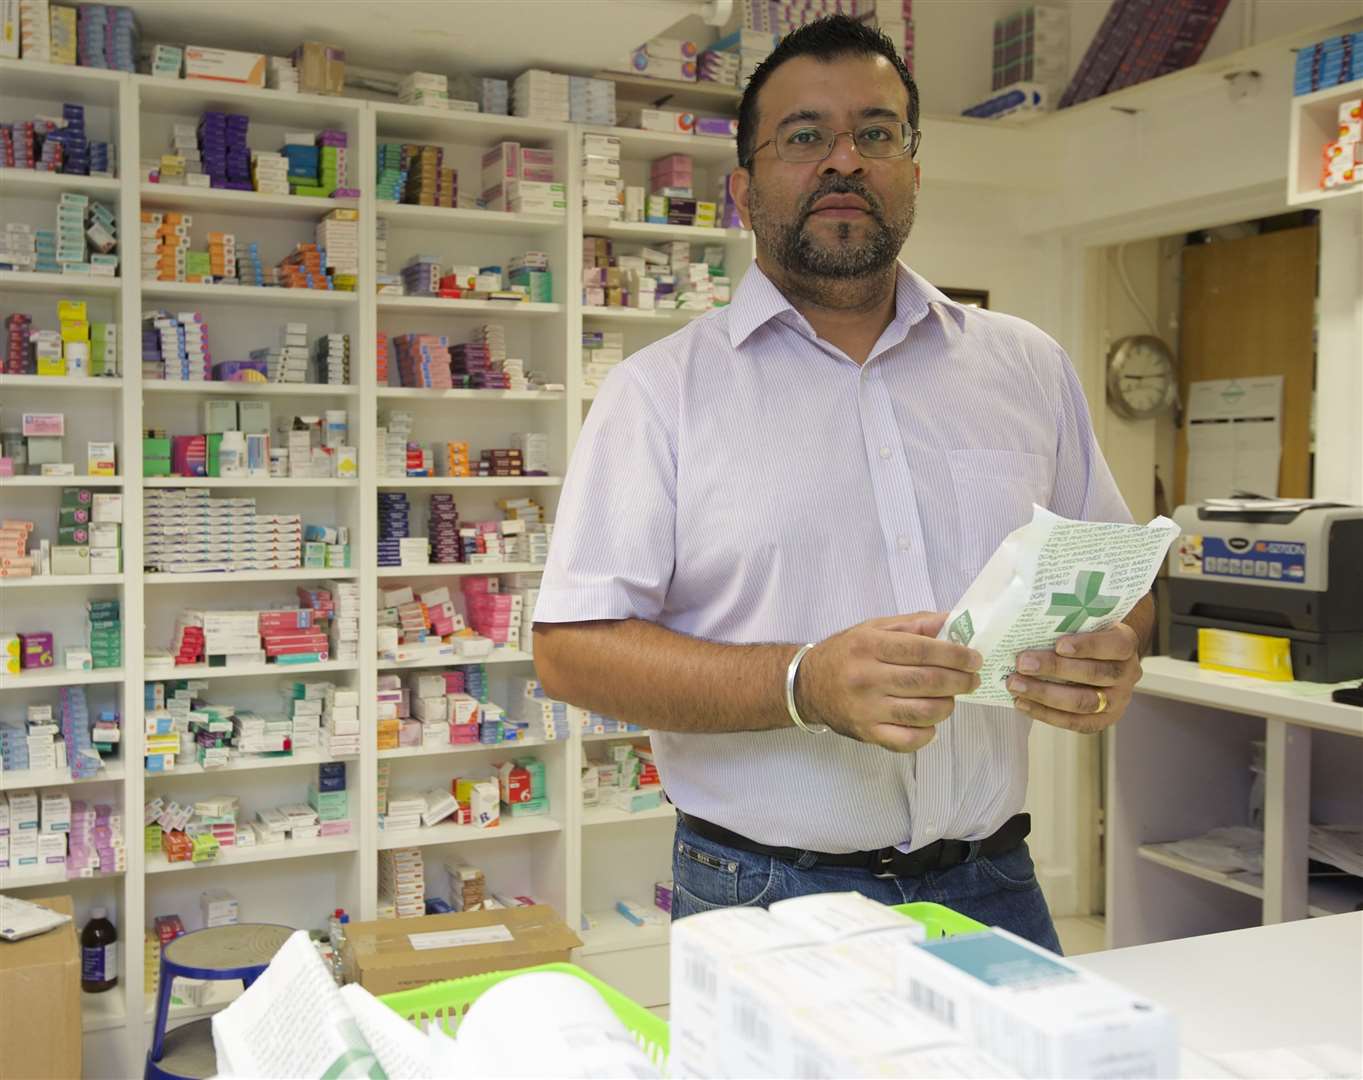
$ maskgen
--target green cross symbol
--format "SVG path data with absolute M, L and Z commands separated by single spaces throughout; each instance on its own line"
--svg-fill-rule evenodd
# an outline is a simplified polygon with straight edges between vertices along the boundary
M 948 626 L 948 637 L 950 641 L 967 646 L 974 636 L 973 620 L 967 609 Z
M 1063 616 L 1056 630 L 1061 633 L 1077 631 L 1090 618 L 1101 618 L 1112 611 L 1120 598 L 1116 596 L 1099 595 L 1105 573 L 1099 570 L 1082 570 L 1076 576 L 1075 591 L 1071 593 L 1056 592 L 1051 594 L 1051 605 L 1046 614 Z

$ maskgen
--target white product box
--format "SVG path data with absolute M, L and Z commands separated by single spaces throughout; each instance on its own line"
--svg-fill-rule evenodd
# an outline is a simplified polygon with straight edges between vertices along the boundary
M 725 977 L 732 962 L 742 957 L 772 953 L 806 944 L 807 939 L 791 927 L 779 922 L 762 909 L 737 907 L 698 914 L 674 923 L 671 930 L 670 1009 L 671 1043 L 668 1068 L 673 1078 L 726 1076 L 720 1055 L 720 1023 Z
M 811 941 L 834 942 L 866 933 L 884 931 L 902 932 L 918 943 L 926 940 L 925 929 L 917 921 L 907 918 L 890 908 L 855 892 L 844 892 L 807 895 L 774 903 L 769 907 L 770 914 L 779 921 L 791 927 Z
M 184 78 L 189 79 L 200 79 L 265 87 L 266 57 L 260 54 L 188 45 L 184 48 Z
M 687 134 L 693 132 L 695 121 L 694 114 L 690 112 L 644 108 L 624 108 L 619 110 L 618 121 L 620 126 L 638 128 L 643 130 Z
M 65 832 L 43 832 L 38 835 L 37 842 L 37 860 L 40 865 L 60 864 L 65 862 L 67 851 L 67 837 Z
M 1108 1078 L 1135 1076 L 1160 1078 L 1177 1076 L 1179 1053 L 1176 1020 L 1159 1005 L 1094 975 L 1006 931 L 997 928 L 978 934 L 936 940 L 900 954 L 899 995 L 911 1006 L 951 1025 L 974 1045 L 1027 1077 Z

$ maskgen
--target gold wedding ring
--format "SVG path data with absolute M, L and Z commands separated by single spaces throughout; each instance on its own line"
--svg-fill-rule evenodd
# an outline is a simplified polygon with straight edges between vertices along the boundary
M 1094 710 L 1095 714 L 1100 714 L 1105 712 L 1108 707 L 1108 698 L 1103 690 L 1097 688 L 1096 692 L 1099 700 L 1098 708 Z

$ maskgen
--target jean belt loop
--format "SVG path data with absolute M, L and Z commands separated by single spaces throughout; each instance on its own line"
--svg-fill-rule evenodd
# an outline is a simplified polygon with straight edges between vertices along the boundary
M 981 848 L 981 841 L 977 840 L 973 840 L 969 842 L 969 850 L 967 855 L 966 862 L 973 862 L 977 857 Z
M 805 870 L 809 869 L 815 866 L 817 862 L 817 857 L 816 853 L 809 851 L 802 851 L 795 864 L 798 869 Z

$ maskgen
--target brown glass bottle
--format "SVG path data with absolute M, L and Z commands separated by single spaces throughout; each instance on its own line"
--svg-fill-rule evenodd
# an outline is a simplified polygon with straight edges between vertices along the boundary
M 118 969 L 117 931 L 112 922 L 108 920 L 105 908 L 92 908 L 91 918 L 84 928 L 81 935 L 82 957 L 82 969 L 81 986 L 84 992 L 93 993 L 106 992 L 118 984 Z

